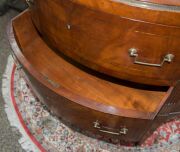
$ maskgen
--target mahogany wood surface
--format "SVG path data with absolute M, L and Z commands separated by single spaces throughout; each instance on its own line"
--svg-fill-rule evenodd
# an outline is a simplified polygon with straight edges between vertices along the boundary
M 112 76 L 125 80 L 141 83 L 153 85 L 170 86 L 174 85 L 180 76 L 180 70 L 179 66 L 180 62 L 180 53 L 179 49 L 180 37 L 180 12 L 162 11 L 149 9 L 132 6 L 119 2 L 121 1 L 99 0 L 98 1 L 92 0 L 73 0 L 75 1 L 67 0 L 35 0 L 34 4 L 31 8 L 32 12 L 32 16 L 34 23 L 46 42 L 53 48 L 85 66 L 106 74 Z M 175 55 L 175 57 L 171 63 L 166 63 L 161 67 L 153 67 L 134 64 L 134 58 L 129 56 L 129 48 L 136 48 L 138 51 L 138 60 L 143 62 L 154 63 L 161 63 L 161 62 L 166 54 L 170 53 Z
M 56 115 L 66 123 L 73 125 L 75 127 L 82 129 L 83 131 L 92 132 L 96 135 L 102 135 L 103 137 L 110 138 L 114 138 L 127 142 L 133 142 L 135 143 L 141 141 L 144 135 L 150 127 L 151 125 L 152 120 L 144 119 L 137 119 L 133 118 L 121 117 L 113 115 L 111 115 L 107 113 L 103 113 L 75 103 L 62 96 L 57 95 L 57 94 L 37 81 L 28 71 L 24 70 L 26 72 L 27 80 L 29 80 L 29 83 L 35 92 L 38 97 L 47 105 L 48 109 L 50 109 L 52 113 Z M 125 135 L 121 135 L 119 136 L 101 132 L 99 129 L 94 128 L 94 122 L 96 122 L 97 120 L 100 124 L 100 125 L 110 129 L 105 129 L 113 132 L 117 132 L 122 128 L 124 127 L 128 129 L 128 133 Z M 143 130 L 141 127 L 139 126 L 143 126 Z
M 117 138 L 124 141 L 141 142 L 144 138 L 147 131 L 152 132 L 151 126 L 153 125 L 153 119 L 156 120 L 156 115 L 160 110 L 167 103 L 167 99 L 172 98 L 170 95 L 172 91 L 177 93 L 178 87 L 176 88 L 171 87 L 168 91 L 154 91 L 138 89 L 125 86 L 107 81 L 104 80 L 89 74 L 81 70 L 69 63 L 47 46 L 38 33 L 31 21 L 29 12 L 27 11 L 22 14 L 13 20 L 13 31 L 11 28 L 8 35 L 15 55 L 19 63 L 23 66 L 23 70 L 26 74 L 27 77 L 35 92 L 48 107 L 48 108 L 65 121 L 70 123 L 84 130 L 91 131 L 97 134 L 112 138 Z M 108 131 L 117 132 L 123 128 L 129 129 L 128 130 L 127 134 L 119 136 L 101 132 L 99 129 L 94 127 L 94 122 L 98 120 L 102 128 L 112 128 Z M 156 126 L 162 125 L 162 121 L 157 121 Z M 179 102 L 177 98 L 175 102 Z

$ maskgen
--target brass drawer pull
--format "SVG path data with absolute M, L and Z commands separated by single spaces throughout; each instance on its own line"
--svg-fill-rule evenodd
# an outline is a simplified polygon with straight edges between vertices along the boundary
M 169 115 L 176 115 L 180 114 L 180 112 L 176 111 L 178 112 L 170 112 Z
M 30 8 L 34 3 L 34 0 L 26 0 L 27 3 Z
M 164 62 L 168 62 L 171 63 L 172 62 L 174 57 L 176 57 L 172 54 L 168 54 L 164 57 L 163 61 L 159 64 L 149 63 L 138 61 L 138 53 L 137 49 L 133 48 L 131 48 L 130 50 L 129 48 L 129 53 L 130 57 L 135 57 L 134 63 L 137 64 L 148 66 L 161 67 L 163 66 Z
M 112 131 L 109 131 L 114 129 L 106 127 L 100 125 L 99 121 L 98 120 L 94 122 L 94 128 L 100 129 L 98 130 L 101 132 L 102 132 L 114 135 L 126 135 L 128 131 L 129 130 L 125 127 L 122 128 L 116 132 Z

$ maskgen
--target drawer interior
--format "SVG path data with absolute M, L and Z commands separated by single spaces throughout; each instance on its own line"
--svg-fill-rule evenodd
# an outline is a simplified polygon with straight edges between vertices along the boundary
M 18 51 L 13 51 L 18 60 L 28 72 L 32 74 L 33 76 L 55 92 L 77 103 L 102 112 L 122 116 L 136 118 L 149 119 L 153 119 L 161 108 L 168 96 L 171 89 L 153 89 L 144 89 L 137 87 L 132 87 L 128 85 L 124 85 L 103 79 L 95 76 L 89 73 L 87 73 L 70 63 L 63 58 L 53 50 L 49 48 L 47 44 L 43 40 L 36 30 L 31 20 L 28 10 L 12 21 L 13 29 L 14 34 L 17 42 L 17 46 L 21 49 Z

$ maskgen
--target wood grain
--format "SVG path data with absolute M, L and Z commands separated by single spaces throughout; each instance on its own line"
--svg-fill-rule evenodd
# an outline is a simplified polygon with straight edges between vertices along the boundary
M 86 73 L 75 67 L 56 54 L 48 47 L 38 35 L 31 21 L 28 16 L 28 13 L 24 13 L 24 14 L 14 20 L 13 25 L 16 37 L 20 47 L 22 50 L 21 55 L 26 59 L 28 63 L 32 66 L 44 77 L 43 79 L 47 78 L 60 86 L 57 88 L 53 87 L 57 92 L 64 88 L 76 95 L 82 98 L 81 104 L 90 106 L 91 107 L 95 107 L 95 110 L 105 106 L 107 111 L 103 112 L 110 112 L 114 114 L 121 115 L 125 115 L 120 110 L 128 110 L 132 111 L 132 117 L 136 117 L 134 114 L 139 112 L 143 114 L 146 113 L 148 114 L 142 116 L 144 117 L 154 116 L 153 112 L 156 112 L 157 108 L 164 102 L 163 99 L 166 95 L 166 92 L 162 91 L 152 91 L 133 88 L 120 85 L 100 79 L 96 77 Z M 81 102 L 78 100 L 79 104 Z M 123 93 L 126 92 L 126 94 Z
M 83 71 L 69 63 L 47 46 L 38 33 L 31 20 L 29 11 L 27 11 L 22 14 L 13 20 L 13 29 L 11 28 L 9 32 L 9 37 L 13 50 L 13 52 L 19 63 L 23 68 L 22 70 L 37 96 L 47 105 L 49 109 L 64 121 L 72 124 L 77 127 L 103 136 L 109 138 L 115 138 L 127 142 L 142 142 L 147 136 L 150 133 L 161 124 L 168 120 L 168 117 L 160 119 L 158 113 L 166 107 L 165 105 L 170 102 L 174 102 L 178 103 L 179 84 L 177 87 L 170 87 L 168 91 L 160 91 L 144 90 L 133 87 L 129 87 L 104 80 Z M 124 127 L 128 129 L 127 135 L 118 136 L 104 133 L 94 127 L 94 123 L 97 119 L 101 125 L 111 129 L 109 131 L 117 132 Z M 175 110 L 173 107 L 171 111 Z
M 180 38 L 180 28 L 178 23 L 174 24 L 173 26 L 169 26 L 170 20 L 166 22 L 165 20 L 169 17 L 177 22 L 179 21 L 180 13 L 174 12 L 171 14 L 167 14 L 170 12 L 159 12 L 155 15 L 152 14 L 157 11 L 146 9 L 138 8 L 107 0 L 94 1 L 92 0 L 85 1 L 81 0 L 69 1 L 71 0 L 36 0 L 34 6 L 31 8 L 32 12 L 32 16 L 34 23 L 44 39 L 51 47 L 62 53 L 81 64 L 102 73 L 125 80 L 152 85 L 173 86 L 180 77 L 180 70 L 179 66 L 180 56 L 179 48 Z M 172 63 L 166 63 L 161 67 L 153 67 L 134 64 L 134 58 L 129 56 L 129 48 L 136 48 L 138 51 L 138 60 L 144 62 L 160 64 L 167 53 L 175 54 L 175 57 Z M 111 11 L 121 11 L 120 13 L 112 14 Z M 149 19 L 139 18 L 139 14 Z M 159 20 L 164 20 L 160 25 Z M 142 12 L 134 12 L 134 10 L 140 11 Z M 142 10 L 147 11 L 145 14 Z M 43 13 L 45 9 L 47 13 Z M 174 18 L 172 14 L 176 15 Z M 155 16 L 156 20 L 153 19 Z

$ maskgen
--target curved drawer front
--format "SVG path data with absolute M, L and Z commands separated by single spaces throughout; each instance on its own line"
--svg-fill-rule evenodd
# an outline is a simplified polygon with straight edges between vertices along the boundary
M 137 119 L 133 118 L 121 117 L 105 113 L 100 112 L 83 106 L 76 103 L 64 97 L 57 94 L 53 91 L 43 84 L 33 76 L 34 75 L 24 68 L 22 69 L 24 66 L 19 63 L 14 55 L 13 55 L 16 62 L 17 69 L 18 67 L 22 67 L 18 69 L 18 70 L 25 79 L 29 86 L 33 89 L 33 93 L 37 96 L 40 101 L 44 103 L 52 113 L 59 117 L 63 122 L 68 124 L 70 126 L 76 127 L 78 128 L 85 133 L 91 136 L 100 136 L 104 138 L 104 139 L 108 138 L 107 139 L 111 138 L 118 139 L 124 142 L 132 142 L 136 143 L 141 142 L 141 141 L 144 137 L 147 131 L 151 131 L 152 120 L 144 119 Z M 143 130 L 141 127 L 139 126 L 143 126 Z
M 151 120 L 135 119 L 120 117 L 103 113 L 84 107 L 69 100 L 63 97 L 58 95 L 54 92 L 47 88 L 35 79 L 32 77 L 30 73 L 26 73 L 28 76 L 28 80 L 30 80 L 31 84 L 32 85 L 34 90 L 36 90 L 36 94 L 38 94 L 51 111 L 58 116 L 64 121 L 69 123 L 81 129 L 86 132 L 92 132 L 95 134 L 102 135 L 103 137 L 110 138 L 117 138 L 124 141 L 139 142 L 143 136 L 151 126 Z M 141 127 L 139 126 L 143 126 L 143 130 Z
M 72 59 L 86 66 L 98 71 L 118 78 L 136 82 L 154 85 L 171 85 L 179 79 L 180 75 L 179 63 L 180 57 L 179 49 L 177 44 L 180 43 L 180 28 L 178 27 L 169 26 L 147 23 L 117 16 L 91 9 L 81 5 L 67 1 L 62 0 L 60 1 L 48 1 L 44 2 L 40 0 L 36 0 L 32 8 L 32 17 L 35 24 L 47 43 Z
M 20 67 L 18 70 L 25 79 L 29 86 L 33 89 L 33 93 L 37 96 L 40 101 L 44 103 L 52 113 L 59 117 L 62 121 L 70 126 L 78 128 L 85 133 L 91 136 L 100 136 L 106 139 L 112 138 L 117 139 L 126 143 L 132 142 L 135 143 L 140 143 L 147 131 L 155 131 L 150 129 L 152 124 L 153 120 L 143 119 L 138 119 L 125 117 L 121 117 L 105 113 L 88 108 L 78 104 L 56 93 L 43 84 L 38 80 L 34 77 L 34 73 L 31 73 L 23 67 L 19 61 L 18 62 L 16 58 L 13 54 L 16 64 L 17 68 Z M 141 127 L 139 126 L 143 126 L 143 130 Z

